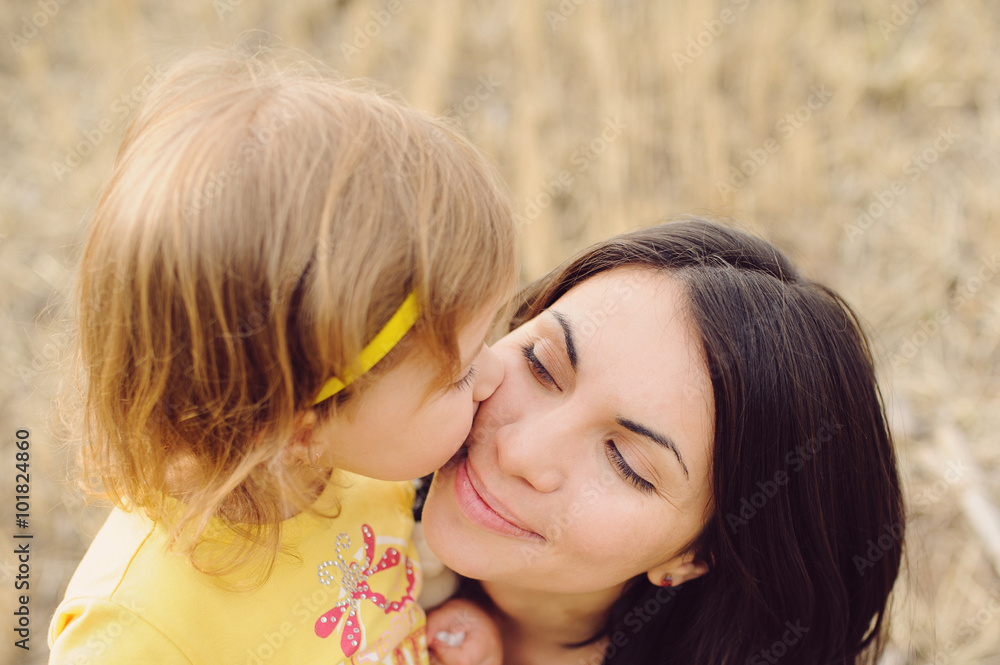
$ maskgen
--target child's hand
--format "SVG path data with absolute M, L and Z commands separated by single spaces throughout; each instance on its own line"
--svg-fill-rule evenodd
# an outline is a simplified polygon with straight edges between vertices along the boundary
M 427 615 L 427 631 L 431 665 L 501 665 L 503 660 L 501 639 L 498 628 L 491 617 L 482 609 L 473 603 L 462 599 L 452 599 Z

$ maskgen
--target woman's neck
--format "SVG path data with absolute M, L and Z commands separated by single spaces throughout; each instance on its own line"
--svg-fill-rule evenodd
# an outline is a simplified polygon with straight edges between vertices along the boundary
M 622 591 L 621 587 L 583 594 L 553 594 L 495 582 L 482 582 L 483 588 L 498 609 L 497 619 L 504 644 L 504 665 L 599 665 L 602 661 L 606 637 L 584 647 L 568 648 L 564 645 L 585 642 L 604 629 L 610 608 Z

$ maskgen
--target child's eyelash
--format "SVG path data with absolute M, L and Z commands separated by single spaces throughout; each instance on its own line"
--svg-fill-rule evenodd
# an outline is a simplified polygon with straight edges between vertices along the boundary
M 453 385 L 459 390 L 463 390 L 471 386 L 476 376 L 476 369 L 473 364 L 465 376 Z
M 530 371 L 541 381 L 546 384 L 558 388 L 560 388 L 549 372 L 536 356 L 534 350 L 534 344 L 526 344 L 522 345 L 522 352 L 528 363 Z
M 655 489 L 653 485 L 637 474 L 628 464 L 621 454 L 613 440 L 608 440 L 605 444 L 609 459 L 618 470 L 621 476 L 629 483 L 644 493 L 652 493 Z

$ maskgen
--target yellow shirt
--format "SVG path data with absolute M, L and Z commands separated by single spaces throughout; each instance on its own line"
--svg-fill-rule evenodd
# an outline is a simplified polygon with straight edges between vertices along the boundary
M 221 586 L 217 578 L 198 572 L 184 555 L 168 551 L 167 530 L 140 514 L 113 510 L 77 569 L 49 627 L 50 665 L 163 664 L 259 665 L 325 663 L 408 665 L 427 664 L 425 615 L 416 602 L 422 578 L 412 536 L 412 484 L 393 483 L 340 473 L 318 500 L 318 507 L 328 506 L 335 496 L 342 510 L 334 520 L 303 513 L 282 522 L 282 542 L 293 554 L 280 554 L 267 583 L 249 592 Z

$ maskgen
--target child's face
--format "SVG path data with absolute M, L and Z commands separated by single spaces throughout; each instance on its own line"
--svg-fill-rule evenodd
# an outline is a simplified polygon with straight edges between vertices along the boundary
M 353 419 L 333 417 L 314 430 L 311 445 L 324 448 L 319 464 L 383 480 L 404 480 L 422 477 L 436 470 L 449 460 L 465 441 L 480 402 L 492 394 L 503 378 L 503 364 L 485 342 L 495 310 L 487 309 L 459 334 L 462 369 L 452 384 L 424 399 L 439 374 L 438 368 L 420 352 L 412 353 L 388 372 L 379 377 L 375 384 L 362 394 Z

